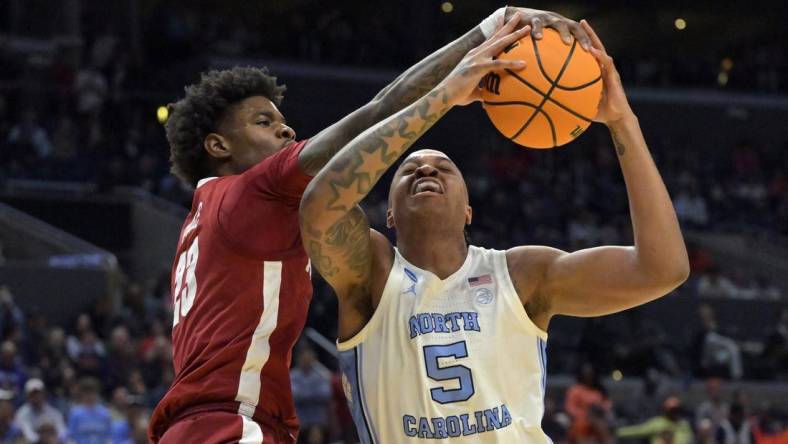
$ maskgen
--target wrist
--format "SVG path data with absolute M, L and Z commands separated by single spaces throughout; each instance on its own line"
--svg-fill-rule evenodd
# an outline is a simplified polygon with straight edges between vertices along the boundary
M 612 130 L 621 129 L 628 126 L 635 125 L 639 124 L 639 120 L 633 111 L 629 110 L 620 117 L 614 120 L 609 121 L 604 123 L 608 128 Z
M 485 39 L 489 39 L 495 32 L 499 26 L 505 19 L 506 12 L 507 6 L 499 8 L 486 18 L 480 23 L 479 27 Z

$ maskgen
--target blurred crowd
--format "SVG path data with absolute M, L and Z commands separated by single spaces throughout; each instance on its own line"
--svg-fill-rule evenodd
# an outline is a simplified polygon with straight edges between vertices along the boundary
M 32 310 L 24 311 L 15 303 L 11 289 L 5 286 L 0 287 L 0 417 L 0 443 L 117 443 L 130 444 L 147 442 L 146 430 L 151 410 L 166 391 L 173 378 L 170 343 L 166 307 L 145 306 L 145 296 L 139 286 L 131 285 L 126 292 L 123 309 L 117 312 L 110 310 L 108 301 L 100 301 L 88 312 L 81 314 L 71 326 L 51 325 L 43 312 Z
M 643 389 L 629 390 L 624 396 L 618 395 L 615 401 L 593 366 L 585 362 L 579 367 L 576 382 L 570 386 L 561 400 L 550 397 L 546 398 L 543 428 L 557 444 L 608 444 L 616 442 L 643 442 L 647 440 L 652 444 L 767 444 L 788 442 L 788 406 L 783 402 L 764 402 L 741 388 L 729 387 L 720 379 L 710 378 L 705 381 L 705 390 L 688 403 L 689 394 L 679 393 L 657 382 L 647 381 Z

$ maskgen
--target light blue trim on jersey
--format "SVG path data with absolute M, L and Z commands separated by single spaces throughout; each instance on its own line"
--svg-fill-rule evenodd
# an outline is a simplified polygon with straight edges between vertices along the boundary
M 363 384 L 361 380 L 361 345 L 344 351 L 339 351 L 339 358 L 340 368 L 345 377 L 345 379 L 350 386 L 350 390 L 348 402 L 354 422 L 356 426 L 361 444 L 376 444 L 376 440 L 370 419 L 365 404 L 365 398 L 363 392 Z
M 363 374 L 361 370 L 361 365 L 363 362 L 363 344 L 359 344 L 357 347 L 357 378 L 362 410 L 371 439 L 372 443 L 373 444 L 377 443 L 377 435 L 375 430 L 375 426 L 368 411 L 366 403 L 366 398 L 364 390 Z
M 546 395 L 546 364 L 547 359 L 546 350 L 546 341 L 538 337 L 537 338 L 537 348 L 540 366 L 541 368 L 541 384 L 543 396 L 543 400 Z
M 546 389 L 547 359 L 546 348 L 547 344 L 545 340 L 541 338 L 537 337 L 537 347 L 539 359 L 541 370 L 541 382 L 543 398 L 543 402 L 546 395 Z M 554 444 L 554 443 L 550 436 L 543 431 L 542 432 L 547 439 L 550 444 Z

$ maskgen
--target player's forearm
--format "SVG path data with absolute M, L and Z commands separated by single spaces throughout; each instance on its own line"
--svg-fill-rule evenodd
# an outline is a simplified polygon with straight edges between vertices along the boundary
M 615 122 L 608 124 L 619 159 L 626 185 L 634 234 L 636 256 L 638 267 L 654 279 L 665 285 L 677 286 L 685 280 L 689 272 L 687 253 L 677 217 L 667 190 L 646 145 L 637 117 L 631 113 L 627 113 L 623 118 Z
M 351 141 L 336 155 L 329 162 L 310 183 L 302 198 L 300 210 L 302 223 L 308 231 L 323 231 L 344 216 L 363 199 L 392 164 L 425 132 L 453 106 L 449 101 L 445 86 L 439 86 L 409 106 L 372 127 Z

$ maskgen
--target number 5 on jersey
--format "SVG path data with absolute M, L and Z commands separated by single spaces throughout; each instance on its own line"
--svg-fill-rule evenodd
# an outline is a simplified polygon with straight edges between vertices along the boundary
M 432 399 L 440 404 L 444 404 L 465 401 L 471 398 L 475 392 L 471 370 L 464 365 L 440 366 L 439 359 L 451 357 L 455 359 L 467 358 L 468 354 L 465 340 L 451 344 L 445 345 L 431 345 L 423 347 L 427 376 L 438 382 L 457 380 L 460 386 L 456 389 L 434 388 L 430 390 Z
M 197 285 L 195 272 L 199 254 L 199 244 L 197 236 L 189 248 L 179 256 L 176 268 L 175 277 L 175 285 L 173 307 L 173 329 L 179 322 L 181 317 L 185 317 L 188 313 L 193 305 L 197 289 Z

